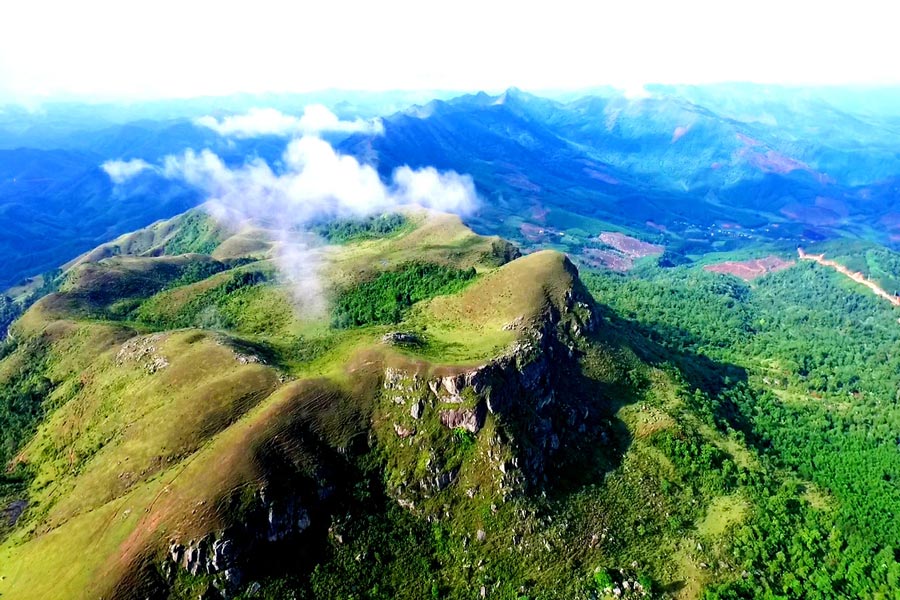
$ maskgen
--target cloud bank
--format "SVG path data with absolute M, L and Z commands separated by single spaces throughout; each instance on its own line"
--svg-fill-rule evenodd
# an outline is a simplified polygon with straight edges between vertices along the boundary
M 121 184 L 129 180 L 145 170 L 152 168 L 150 164 L 141 159 L 133 159 L 128 161 L 118 160 L 110 160 L 103 163 L 101 167 L 107 174 L 114 184 Z
M 252 108 L 246 114 L 227 116 L 220 120 L 208 115 L 195 119 L 195 124 L 211 129 L 221 135 L 243 138 L 271 135 L 288 137 L 326 133 L 362 133 L 379 134 L 383 132 L 383 125 L 381 119 L 365 120 L 358 118 L 352 121 L 341 120 L 325 106 L 318 104 L 306 106 L 301 117 L 285 114 L 273 108 Z
M 405 166 L 395 170 L 389 183 L 383 183 L 375 168 L 360 163 L 353 157 L 337 153 L 326 141 L 311 135 L 290 141 L 283 155 L 284 171 L 277 174 L 264 160 L 255 159 L 237 168 L 230 168 L 213 152 L 206 150 L 198 153 L 190 150 L 179 156 L 167 156 L 161 172 L 168 178 L 177 178 L 202 189 L 212 202 L 247 219 L 263 222 L 289 222 L 292 227 L 302 226 L 323 218 L 363 216 L 385 212 L 403 205 L 416 204 L 436 210 L 461 214 L 470 213 L 477 205 L 477 195 L 471 177 L 450 171 L 440 172 L 433 168 L 413 169 Z
M 406 166 L 396 169 L 386 184 L 374 168 L 360 163 L 354 157 L 340 154 L 327 142 L 315 136 L 306 136 L 290 141 L 282 157 L 283 167 L 277 172 L 263 160 L 255 159 L 235 168 L 229 167 L 214 152 L 189 150 L 180 155 L 166 157 L 160 170 L 163 176 L 184 181 L 202 190 L 207 195 L 209 212 L 226 226 L 237 229 L 250 222 L 270 230 L 277 243 L 277 263 L 284 280 L 291 283 L 297 305 L 307 316 L 321 315 L 325 306 L 321 280 L 318 275 L 321 259 L 314 237 L 308 231 L 309 224 L 329 218 L 362 217 L 391 211 L 405 205 L 418 205 L 435 210 L 466 215 L 477 207 L 477 194 L 471 177 L 451 171 L 440 172 L 433 168 L 413 169 Z

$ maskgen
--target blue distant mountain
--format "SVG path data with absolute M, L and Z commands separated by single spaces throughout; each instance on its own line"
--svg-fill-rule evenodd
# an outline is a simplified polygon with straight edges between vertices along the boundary
M 139 158 L 153 163 L 189 148 L 213 150 L 231 165 L 259 156 L 277 167 L 286 139 L 274 137 L 231 140 L 193 123 L 195 116 L 210 113 L 220 116 L 256 106 L 292 107 L 297 114 L 305 102 L 324 102 L 343 117 L 385 115 L 383 135 L 356 134 L 336 143 L 338 149 L 376 166 L 386 179 L 399 165 L 430 166 L 471 174 L 485 203 L 468 221 L 481 232 L 502 234 L 526 246 L 551 244 L 575 253 L 602 229 L 618 229 L 654 241 L 685 255 L 732 249 L 760 241 L 791 245 L 847 235 L 893 245 L 900 237 L 900 115 L 898 90 L 801 90 L 743 85 L 686 87 L 654 86 L 644 98 L 627 98 L 610 90 L 544 98 L 512 88 L 500 94 L 441 95 L 431 101 L 410 104 L 428 96 L 408 93 L 249 97 L 131 105 L 55 105 L 36 113 L 13 107 L 0 109 L 0 282 L 0 288 L 60 264 L 110 238 L 180 212 L 203 200 L 195 189 L 148 172 L 117 189 L 98 167 L 106 160 Z
M 900 169 L 900 118 L 888 113 L 846 113 L 815 95 L 799 97 L 783 89 L 777 94 L 752 87 L 737 86 L 729 95 L 724 87 L 705 94 L 700 87 L 680 96 L 677 89 L 660 89 L 646 99 L 628 99 L 619 95 L 589 96 L 563 102 L 541 98 L 513 88 L 498 96 L 476 94 L 408 109 L 386 118 L 383 137 L 359 137 L 345 141 L 342 149 L 377 163 L 384 175 L 401 164 L 434 164 L 473 174 L 482 192 L 490 199 L 475 225 L 508 234 L 519 220 L 538 213 L 537 225 L 567 229 L 572 214 L 656 232 L 663 228 L 676 237 L 691 237 L 694 229 L 733 225 L 755 230 L 756 236 L 795 241 L 842 235 L 870 236 L 889 243 L 897 205 L 896 194 Z M 710 107 L 696 103 L 708 97 Z

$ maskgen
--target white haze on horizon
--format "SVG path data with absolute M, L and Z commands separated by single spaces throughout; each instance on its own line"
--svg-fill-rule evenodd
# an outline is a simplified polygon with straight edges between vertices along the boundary
M 577 89 L 608 85 L 637 91 L 644 84 L 700 84 L 735 81 L 768 84 L 807 85 L 900 84 L 896 58 L 900 54 L 895 5 L 884 0 L 841 2 L 764 0 L 724 2 L 720 0 L 633 0 L 629 2 L 592 2 L 561 0 L 551 3 L 461 0 L 451 5 L 398 0 L 289 3 L 263 0 L 251 4 L 176 0 L 117 2 L 110 0 L 12 0 L 5 3 L 0 26 L 0 102 L 60 97 L 87 99 L 149 99 L 315 91 L 331 89 L 380 91 L 437 89 L 465 91 L 500 91 L 514 85 L 526 90 Z

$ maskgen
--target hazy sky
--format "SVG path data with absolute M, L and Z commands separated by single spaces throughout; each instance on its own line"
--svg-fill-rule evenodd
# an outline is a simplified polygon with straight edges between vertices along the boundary
M 260 0 L 245 3 L 180 0 L 100 1 L 7 0 L 0 12 L 0 98 L 19 100 L 63 94 L 98 98 L 173 97 L 271 91 L 309 91 L 330 88 L 361 89 L 501 89 L 514 84 L 525 89 L 574 88 L 606 84 L 635 89 L 644 83 L 700 83 L 730 81 L 799 84 L 900 83 L 900 53 L 893 4 L 886 0 L 856 0 L 849 2 L 790 0 L 729 1 L 657 0 L 513 2 L 426 0 L 329 1 L 282 3 Z

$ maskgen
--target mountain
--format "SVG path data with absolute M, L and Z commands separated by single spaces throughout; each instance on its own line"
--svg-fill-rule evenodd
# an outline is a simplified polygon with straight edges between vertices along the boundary
M 754 453 L 734 435 L 708 427 L 686 398 L 695 384 L 716 390 L 727 369 L 671 371 L 663 348 L 644 339 L 591 297 L 568 258 L 550 250 L 522 256 L 501 239 L 477 236 L 448 214 L 411 212 L 393 232 L 364 234 L 319 253 L 332 322 L 297 310 L 297 289 L 275 275 L 276 255 L 263 230 L 226 231 L 196 211 L 101 246 L 68 266 L 60 290 L 38 301 L 14 326 L 1 360 L 4 460 L 11 464 L 0 489 L 9 523 L 0 546 L 0 593 L 10 598 L 279 597 L 387 597 L 575 597 L 627 585 L 632 597 L 729 581 L 737 574 L 720 527 L 743 520 L 750 506 L 749 478 L 762 477 Z M 682 461 L 680 451 L 703 455 L 702 471 Z M 15 408 L 32 397 L 28 414 Z
M 732 249 L 754 242 L 782 242 L 785 246 L 850 235 L 890 244 L 898 173 L 897 116 L 847 112 L 813 96 L 802 101 L 784 90 L 754 89 L 681 90 L 664 87 L 646 99 L 629 99 L 619 96 L 589 96 L 563 101 L 548 100 L 512 89 L 497 97 L 481 94 L 431 103 L 386 117 L 384 136 L 350 138 L 341 148 L 377 165 L 384 175 L 403 164 L 431 164 L 472 174 L 488 202 L 472 223 L 479 231 L 496 232 L 527 243 L 529 227 L 558 230 L 563 248 L 575 254 L 588 239 L 584 230 L 625 228 L 633 234 L 658 238 L 661 229 L 672 247 L 693 254 Z M 729 229 L 742 228 L 741 240 Z
M 10 265 L 0 275 L 0 286 L 5 288 L 48 270 L 113 237 L 186 210 L 204 199 L 192 188 L 148 170 L 124 185 L 113 186 L 99 168 L 105 161 L 139 159 L 158 167 L 166 156 L 208 148 L 232 167 L 258 157 L 279 171 L 286 139 L 272 136 L 230 139 L 193 123 L 201 115 L 225 116 L 264 105 L 296 113 L 307 102 L 324 102 L 346 119 L 384 115 L 384 133 L 335 137 L 336 148 L 377 166 L 386 181 L 397 166 L 431 166 L 471 174 L 484 200 L 481 210 L 466 221 L 481 233 L 501 235 L 533 249 L 547 245 L 590 260 L 583 249 L 596 249 L 596 236 L 603 231 L 618 231 L 662 245 L 682 260 L 763 243 L 787 249 L 817 241 L 849 237 L 891 246 L 899 239 L 897 205 L 900 118 L 891 107 L 892 90 L 868 90 L 866 95 L 823 90 L 736 86 L 653 87 L 648 98 L 628 99 L 608 89 L 547 99 L 512 88 L 501 94 L 442 95 L 418 105 L 428 95 L 403 93 L 244 97 L 128 105 L 51 104 L 39 112 L 6 106 L 0 112 L 0 263 Z
M 186 210 L 197 203 L 196 193 L 182 185 L 142 177 L 135 181 L 126 194 L 116 189 L 100 166 L 102 158 L 94 153 L 77 151 L 20 149 L 16 150 L 0 150 L 0 221 L 4 230 L 0 242 L 0 253 L 5 267 L 0 275 L 0 286 L 9 287 L 24 277 L 49 270 L 92 247 L 119 234 Z
M 398 165 L 429 166 L 472 174 L 482 202 L 466 219 L 416 208 L 362 218 L 319 218 L 302 228 L 242 217 L 227 226 L 198 190 L 149 168 L 116 186 L 99 166 L 110 159 L 141 159 L 158 166 L 167 155 L 208 146 L 231 169 L 257 157 L 282 176 L 283 138 L 225 139 L 189 121 L 205 104 L 144 106 L 132 120 L 115 108 L 0 114 L 0 174 L 0 277 L 17 284 L 0 297 L 0 594 L 9 598 L 682 598 L 892 598 L 900 585 L 900 505 L 898 304 L 897 113 L 891 90 L 849 91 L 732 86 L 656 87 L 645 98 L 624 98 L 610 91 L 543 98 L 517 90 L 448 97 L 397 110 L 390 94 L 370 106 L 392 106 L 381 135 L 341 135 L 332 140 L 336 149 L 377 167 L 386 182 Z
M 0 150 L 0 258 L 7 266 L 0 274 L 0 287 L 8 288 L 24 278 L 47 271 L 100 244 L 122 234 L 183 212 L 204 200 L 196 190 L 177 180 L 169 179 L 149 170 L 121 184 L 114 184 L 101 166 L 106 160 L 139 159 L 158 165 L 166 156 L 183 153 L 186 148 L 207 148 L 216 152 L 228 164 L 242 164 L 247 156 L 257 156 L 274 162 L 283 152 L 283 139 L 271 137 L 229 143 L 209 130 L 185 121 L 171 123 L 141 122 L 78 134 L 69 138 L 66 149 L 19 148 Z

